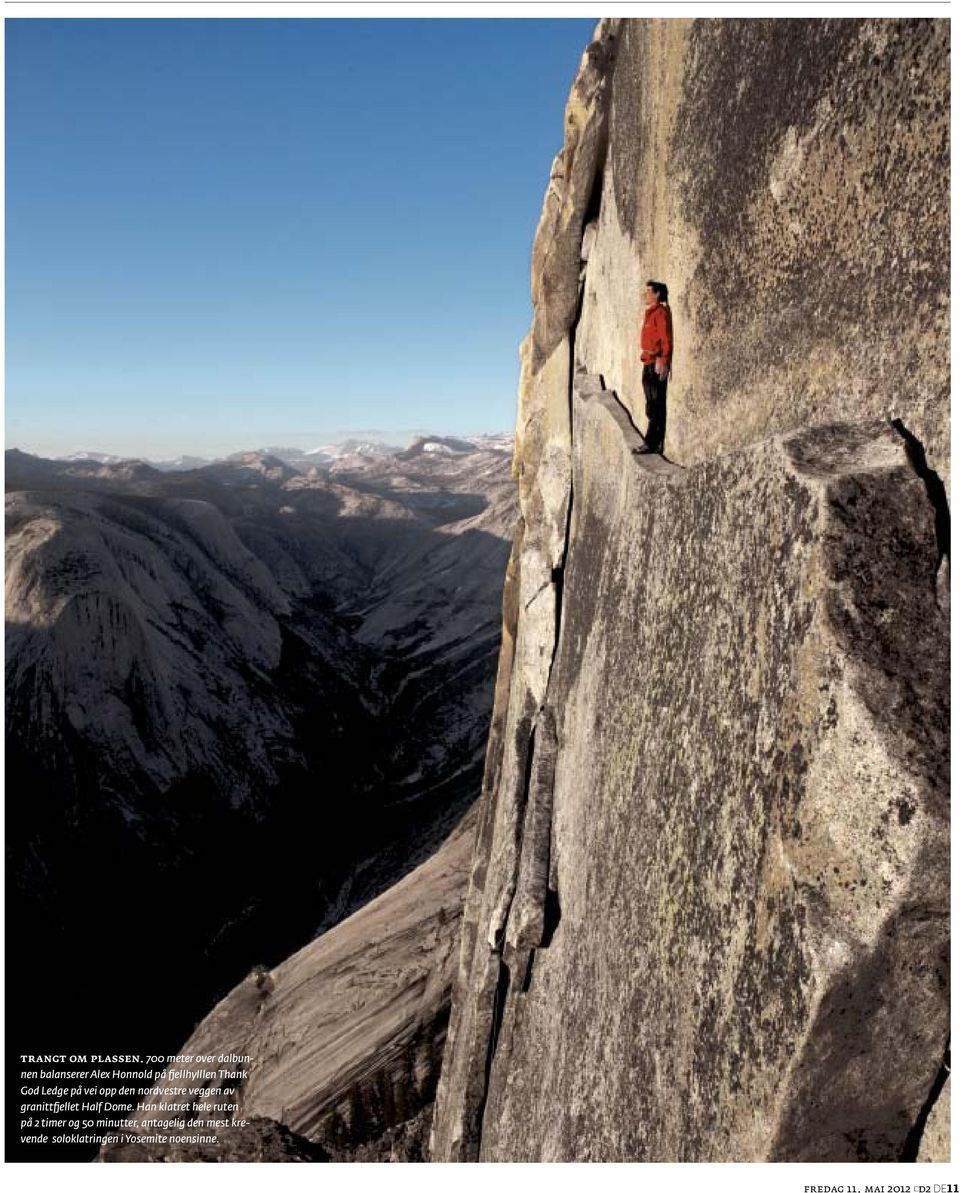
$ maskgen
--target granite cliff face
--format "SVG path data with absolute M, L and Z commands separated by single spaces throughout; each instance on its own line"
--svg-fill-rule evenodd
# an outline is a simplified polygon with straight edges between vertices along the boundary
M 533 250 L 534 324 L 522 352 L 516 469 L 523 516 L 508 570 L 500 665 L 478 832 L 432 1140 L 434 1160 L 882 1160 L 942 1158 L 948 1028 L 948 515 L 941 477 L 947 470 L 948 23 L 940 21 L 669 21 L 602 21 L 575 80 Z M 664 458 L 643 456 L 637 332 L 646 277 L 671 285 L 677 343 Z
M 902 418 L 926 446 L 932 465 L 944 475 L 948 465 L 949 321 L 949 24 L 930 20 L 674 20 L 622 23 L 615 58 L 603 80 L 608 136 L 599 210 L 584 213 L 596 224 L 578 334 L 578 357 L 590 372 L 601 373 L 637 415 L 644 413 L 636 344 L 645 278 L 665 279 L 670 286 L 677 340 L 666 453 L 687 465 L 784 429 L 844 419 Z

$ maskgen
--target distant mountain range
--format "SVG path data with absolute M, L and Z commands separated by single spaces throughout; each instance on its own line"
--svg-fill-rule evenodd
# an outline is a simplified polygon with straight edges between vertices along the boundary
M 273 446 L 255 449 L 255 453 L 273 456 L 299 471 L 326 467 L 339 460 L 353 456 L 385 457 L 404 453 L 437 452 L 452 454 L 466 454 L 478 450 L 513 452 L 514 437 L 512 433 L 456 437 L 420 435 L 407 447 L 376 438 L 352 437 L 306 450 L 292 447 Z M 253 454 L 245 451 L 221 458 L 185 454 L 175 458 L 158 460 L 145 457 L 128 457 L 93 451 L 81 451 L 52 458 L 56 461 L 73 465 L 118 465 L 139 462 L 161 471 L 188 471 L 226 460 L 231 460 Z
M 501 626 L 501 589 L 517 508 L 505 444 L 425 437 L 403 452 L 367 452 L 357 443 L 333 460 L 303 468 L 275 452 L 251 451 L 195 468 L 164 471 L 145 462 L 94 457 L 54 460 L 7 451 L 7 768 L 11 962 L 20 974 L 11 998 L 14 1046 L 41 1038 L 68 1051 L 81 1037 L 112 1051 L 177 1045 L 216 998 L 259 962 L 274 963 L 372 898 L 432 853 L 478 795 Z

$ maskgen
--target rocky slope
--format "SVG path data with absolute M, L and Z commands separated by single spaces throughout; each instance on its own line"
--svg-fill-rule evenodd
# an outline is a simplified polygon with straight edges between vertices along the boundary
M 272 964 L 397 880 L 435 850 L 468 808 L 479 788 L 501 617 L 501 584 L 516 507 L 507 454 L 478 449 L 415 461 L 353 459 L 354 473 L 300 472 L 261 452 L 193 471 L 162 474 L 146 465 L 97 461 L 52 462 L 8 452 L 7 547 L 8 843 L 15 913 L 10 951 L 23 975 L 14 992 L 17 1032 L 76 1049 L 77 1033 L 111 1051 L 174 1051 L 202 1013 L 256 962 Z M 85 980 L 92 962 L 99 981 Z
M 214 1115 L 214 1107 L 226 1101 L 239 1104 L 233 1118 L 274 1120 L 299 1137 L 322 1143 L 335 1158 L 348 1158 L 355 1145 L 375 1140 L 397 1124 L 409 1121 L 432 1103 L 440 1067 L 463 898 L 476 824 L 471 813 L 430 859 L 393 887 L 266 974 L 260 971 L 236 987 L 200 1024 L 180 1050 L 186 1055 L 246 1054 L 254 1058 L 245 1081 L 210 1085 L 191 1110 L 192 1118 Z M 164 1095 L 165 1075 L 148 1100 L 156 1109 L 131 1117 L 130 1128 L 153 1133 L 143 1120 L 176 1117 L 167 1107 L 178 1100 Z M 117 1161 L 139 1160 L 139 1144 L 123 1143 L 104 1148 L 104 1159 Z
M 669 21 L 603 21 L 585 54 L 566 109 L 564 149 L 555 161 L 533 250 L 534 324 L 522 352 L 517 456 L 522 522 L 508 574 L 501 659 L 479 828 L 431 1146 L 434 1160 L 852 1160 L 943 1159 L 948 1001 L 948 517 L 943 486 L 948 444 L 946 315 L 948 27 L 944 21 Z M 637 332 L 645 278 L 670 284 L 677 344 L 665 459 L 643 456 Z

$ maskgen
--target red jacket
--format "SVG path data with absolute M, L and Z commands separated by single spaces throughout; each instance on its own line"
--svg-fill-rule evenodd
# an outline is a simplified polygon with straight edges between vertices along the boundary
M 672 316 L 669 307 L 659 302 L 654 305 L 646 307 L 640 336 L 641 360 L 644 365 L 656 362 L 665 363 L 668 367 L 671 362 L 673 345 L 672 328 Z

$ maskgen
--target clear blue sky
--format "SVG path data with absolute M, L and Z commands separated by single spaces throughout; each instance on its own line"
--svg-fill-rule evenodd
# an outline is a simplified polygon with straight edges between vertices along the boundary
M 13 19 L 7 21 L 7 444 L 46 455 L 88 449 L 158 457 L 183 452 L 210 454 L 269 444 L 308 446 L 353 429 L 471 432 L 513 429 L 519 342 L 529 328 L 529 253 L 552 158 L 561 145 L 565 98 L 594 21 L 574 20 Z

